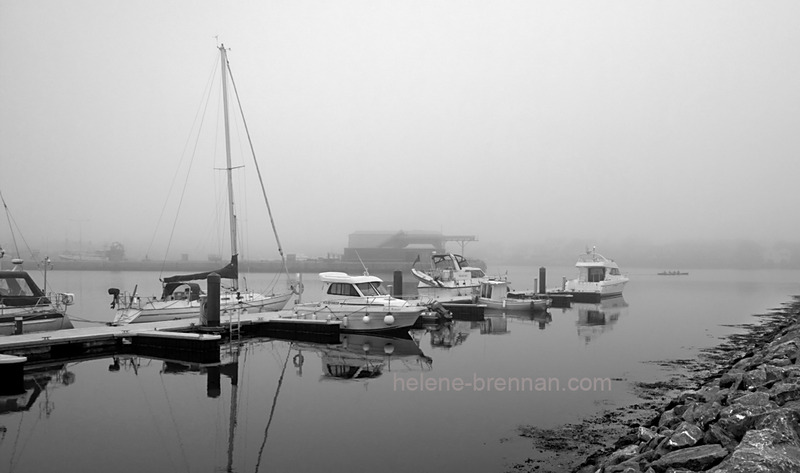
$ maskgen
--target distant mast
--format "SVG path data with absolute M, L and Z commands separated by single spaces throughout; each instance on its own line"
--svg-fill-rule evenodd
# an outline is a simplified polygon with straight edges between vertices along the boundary
M 236 218 L 234 210 L 233 181 L 232 183 L 232 166 L 230 142 L 227 84 L 227 55 L 223 43 L 218 48 L 220 51 L 222 83 L 225 140 L 226 152 L 226 165 L 228 194 L 231 241 L 231 255 L 238 259 L 237 239 L 236 230 Z M 238 291 L 238 278 L 233 280 L 233 289 Z

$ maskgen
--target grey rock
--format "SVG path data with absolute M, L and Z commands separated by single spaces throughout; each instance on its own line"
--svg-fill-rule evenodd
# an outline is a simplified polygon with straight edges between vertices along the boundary
M 763 392 L 755 392 L 742 394 L 741 396 L 735 398 L 730 401 L 732 405 L 737 404 L 747 406 L 765 406 L 770 404 L 770 394 L 762 391 Z
M 789 366 L 792 365 L 792 361 L 789 359 L 774 359 L 770 361 L 774 366 L 783 367 Z
M 715 473 L 750 473 L 754 472 L 785 473 L 795 473 L 800 471 L 800 448 L 795 444 L 781 442 L 780 436 L 776 436 L 774 431 L 766 429 L 748 431 L 739 445 L 729 458 L 711 471 Z
M 670 468 L 676 469 L 680 468 L 684 468 L 692 470 L 702 470 L 714 465 L 723 459 L 728 456 L 729 452 L 721 446 L 715 444 L 713 445 L 704 445 L 686 448 L 668 453 L 657 460 L 650 465 L 657 471 L 664 471 Z
M 776 364 L 786 362 L 786 364 L 791 363 L 787 360 L 783 359 L 781 360 L 774 360 L 769 364 L 764 366 L 766 374 L 766 379 L 767 383 L 772 383 L 783 380 L 785 377 L 785 372 L 786 370 Z
M 738 390 L 742 383 L 744 375 L 742 372 L 727 372 L 720 377 L 719 384 L 719 388 L 726 388 L 734 390 Z
M 768 348 L 765 357 L 769 359 L 776 358 L 785 358 L 787 359 L 795 356 L 798 350 L 798 346 L 796 341 L 793 337 L 788 340 L 780 342 Z
M 795 411 L 788 409 L 778 409 L 756 420 L 754 428 L 760 430 L 768 430 L 774 433 L 774 441 L 777 443 L 790 443 L 800 447 L 800 415 Z
M 602 471 L 605 473 L 642 473 L 641 467 L 638 463 L 630 461 L 625 462 L 620 464 L 607 467 Z
M 755 424 L 756 420 L 772 410 L 773 406 L 747 406 L 739 404 L 735 404 L 722 409 L 717 425 L 724 429 L 728 435 L 739 441 L 749 429 Z
M 730 452 L 733 452 L 738 444 L 738 442 L 733 438 L 721 427 L 718 425 L 714 424 L 709 426 L 704 435 L 704 443 L 709 444 L 720 444 Z
M 771 388 L 772 394 L 771 398 L 780 406 L 789 401 L 794 401 L 800 399 L 800 380 L 795 379 L 791 381 L 778 383 Z
M 658 433 L 648 428 L 640 426 L 637 431 L 637 436 L 639 440 L 646 443 L 649 442 L 657 437 Z
M 766 370 L 762 367 L 759 366 L 745 374 L 742 382 L 745 388 L 749 390 L 756 389 L 763 386 L 767 383 L 767 379 Z
M 723 407 L 718 403 L 713 401 L 713 403 L 695 404 L 683 414 L 682 418 L 684 421 L 693 423 L 703 428 L 718 417 L 718 416 Z
M 725 402 L 728 397 L 728 391 L 719 387 L 715 385 L 707 385 L 699 390 L 700 398 L 703 401 L 707 403 L 712 403 L 716 402 L 722 404 Z
M 703 439 L 704 433 L 699 427 L 694 424 L 687 422 L 682 422 L 676 429 L 674 434 L 670 437 L 667 445 L 671 449 L 679 449 L 696 445 L 699 441 Z
M 658 423 L 659 431 L 663 428 L 670 428 L 676 425 L 680 422 L 680 418 L 676 414 L 672 408 L 662 413 Z
M 730 371 L 739 372 L 746 371 L 750 369 L 760 360 L 756 359 L 752 356 L 748 356 L 737 361 L 731 368 Z
M 629 445 L 612 453 L 608 459 L 605 463 L 607 465 L 615 465 L 626 461 L 633 457 L 639 453 L 639 449 L 638 445 Z

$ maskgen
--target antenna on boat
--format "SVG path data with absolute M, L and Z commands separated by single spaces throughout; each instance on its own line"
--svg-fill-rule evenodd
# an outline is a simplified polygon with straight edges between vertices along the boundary
M 364 269 L 364 271 L 363 275 L 365 276 L 369 276 L 368 270 L 366 266 L 364 264 L 358 253 L 358 251 L 355 251 L 356 254 L 361 264 Z
M 45 256 L 43 260 L 40 262 L 40 266 L 43 266 L 44 280 L 44 286 L 43 291 L 46 295 L 47 293 L 47 273 L 48 269 L 53 269 L 52 260 L 48 257 L 50 256 Z

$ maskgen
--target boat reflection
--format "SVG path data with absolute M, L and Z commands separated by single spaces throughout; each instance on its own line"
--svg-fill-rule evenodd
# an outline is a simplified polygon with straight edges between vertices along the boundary
M 513 321 L 530 322 L 537 324 L 540 330 L 544 330 L 548 324 L 552 322 L 552 316 L 549 311 L 538 311 L 534 312 L 524 311 L 504 311 L 501 309 L 486 309 L 483 317 L 495 321 L 501 316 L 506 318 L 506 324 L 509 319 Z M 496 326 L 496 321 L 492 324 Z
M 444 323 L 427 326 L 423 329 L 419 330 L 412 330 L 410 333 L 419 345 L 426 334 L 430 334 L 430 346 L 435 349 L 449 349 L 458 346 L 465 342 L 473 328 L 479 327 L 482 322 L 478 321 L 452 320 Z
M 597 303 L 572 303 L 572 309 L 578 312 L 578 318 L 576 323 L 578 335 L 584 340 L 587 345 L 594 339 L 612 328 L 619 318 L 628 313 L 628 304 L 622 296 L 604 299 Z
M 49 398 L 50 390 L 56 387 L 69 386 L 75 382 L 75 374 L 68 370 L 66 364 L 61 363 L 56 365 L 38 367 L 30 372 L 25 372 L 23 380 L 23 392 L 17 394 L 5 395 L 0 396 L 0 415 L 18 412 L 29 412 L 43 394 L 45 396 L 39 404 L 42 412 L 48 417 L 52 411 L 54 405 Z
M 480 322 L 480 334 L 502 334 L 509 333 L 508 326 L 508 317 L 506 312 L 486 309 L 484 312 L 484 320 Z
M 320 357 L 322 368 L 321 380 L 343 380 L 347 381 L 371 379 L 382 375 L 384 371 L 396 371 L 431 370 L 433 360 L 424 354 L 413 338 L 386 337 L 359 333 L 340 334 L 340 344 L 329 344 L 298 342 L 291 344 L 298 351 L 292 360 L 300 376 L 305 358 L 303 352 L 316 352 Z

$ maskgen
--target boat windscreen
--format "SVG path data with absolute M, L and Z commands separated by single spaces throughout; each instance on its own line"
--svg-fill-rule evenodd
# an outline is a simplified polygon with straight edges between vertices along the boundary
M 361 283 L 357 284 L 358 288 L 364 296 L 373 296 L 388 295 L 388 294 L 382 285 L 378 283 L 372 282 L 368 282 L 366 283 Z
M 0 295 L 7 296 L 21 296 L 25 297 L 40 296 L 42 295 L 38 288 L 33 289 L 24 276 L 18 277 L 9 277 L 0 279 Z

